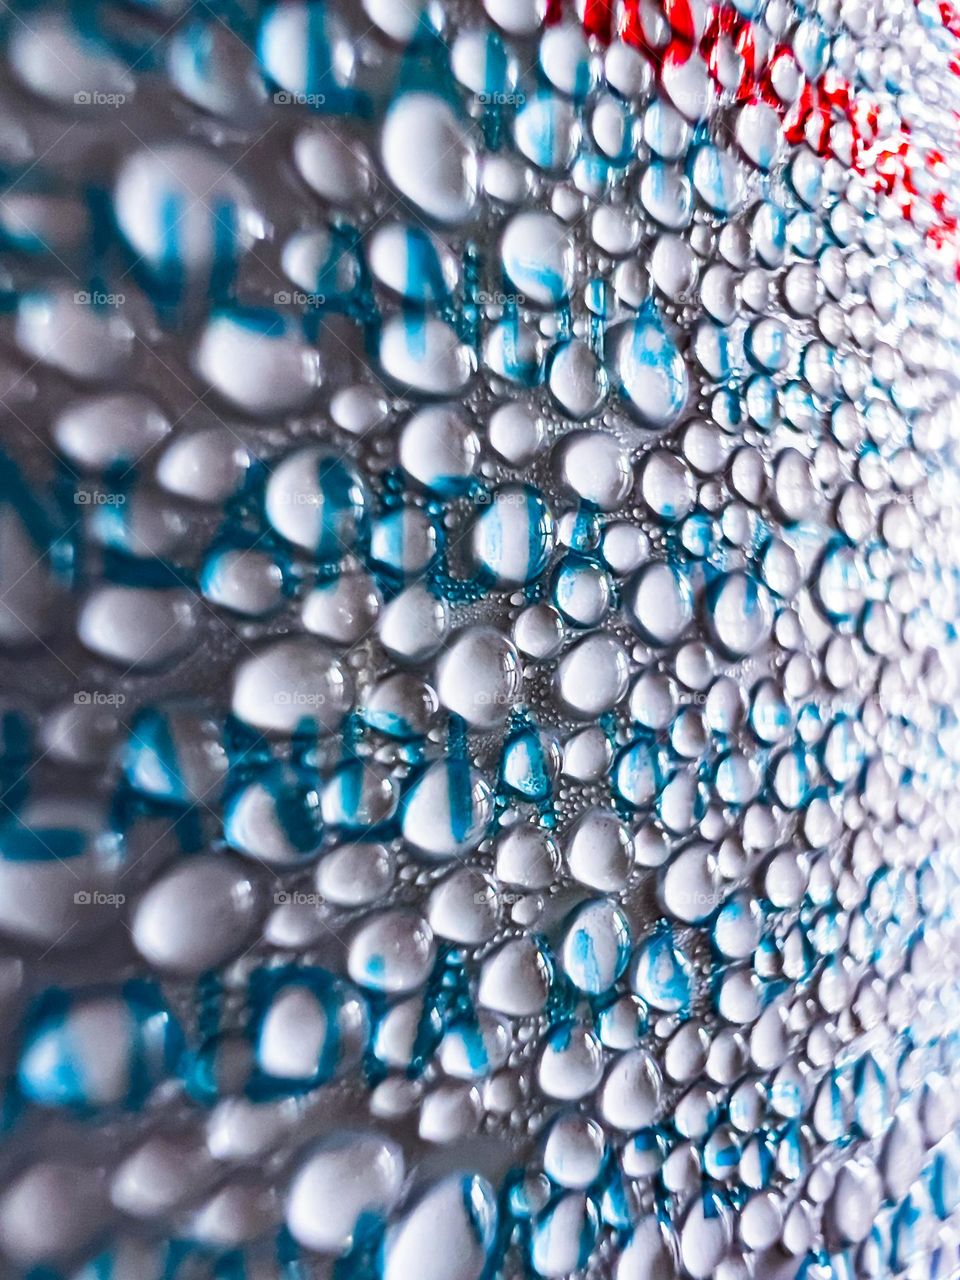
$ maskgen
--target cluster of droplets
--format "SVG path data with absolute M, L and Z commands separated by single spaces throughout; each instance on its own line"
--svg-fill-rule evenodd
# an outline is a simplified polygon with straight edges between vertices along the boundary
M 0 216 L 0 383 L 7 427 L 0 485 L 0 665 L 8 692 L 0 722 L 0 1005 L 9 1047 L 0 1243 L 9 1274 L 109 1280 L 561 1280 L 832 1280 L 955 1275 L 960 1262 L 958 826 L 956 368 L 960 339 L 950 247 L 956 164 L 953 18 L 924 4 L 560 3 L 183 4 L 174 1 L 6 11 Z

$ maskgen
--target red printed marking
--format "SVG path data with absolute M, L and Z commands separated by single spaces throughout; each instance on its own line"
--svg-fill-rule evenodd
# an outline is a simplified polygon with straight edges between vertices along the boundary
M 664 0 L 664 9 L 667 20 L 672 30 L 677 38 L 692 47 L 696 37 L 693 11 L 689 0 Z
M 946 0 L 942 0 L 939 6 L 939 12 L 943 26 L 954 36 L 960 38 L 960 17 L 953 5 Z
M 900 118 L 894 121 L 887 136 L 880 138 L 880 107 L 866 91 L 857 91 L 832 67 L 816 81 L 803 80 L 794 102 L 784 103 L 773 88 L 773 73 L 783 59 L 795 60 L 791 48 L 779 43 L 763 56 L 767 41 L 752 22 L 722 0 L 710 6 L 702 35 L 698 37 L 692 0 L 648 0 L 647 14 L 663 17 L 670 29 L 670 40 L 654 46 L 654 32 L 644 28 L 641 0 L 586 0 L 583 21 L 585 30 L 606 45 L 615 34 L 647 56 L 659 75 L 665 62 L 681 65 L 698 53 L 719 88 L 725 47 L 732 47 L 740 61 L 739 81 L 733 90 L 736 100 L 764 102 L 779 114 L 786 140 L 794 146 L 804 142 L 822 157 L 834 157 L 865 178 L 879 194 L 896 200 L 906 221 L 914 221 L 914 206 L 921 200 L 935 216 L 924 237 L 938 250 L 951 252 L 956 260 L 956 276 L 960 281 L 960 226 L 945 191 L 921 196 L 911 174 L 924 167 L 945 178 L 948 168 L 939 151 L 920 152 L 911 142 L 909 127 Z M 949 0 L 940 0 L 939 13 L 944 28 L 960 41 L 960 10 Z M 559 21 L 562 0 L 548 0 L 547 21 Z M 960 75 L 960 51 L 947 63 L 952 74 Z
M 588 34 L 594 36 L 604 44 L 608 44 L 612 40 L 613 20 L 613 0 L 586 0 L 583 19 L 583 27 Z

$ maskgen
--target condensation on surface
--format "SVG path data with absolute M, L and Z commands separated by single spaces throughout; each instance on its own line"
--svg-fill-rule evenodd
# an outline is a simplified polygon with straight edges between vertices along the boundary
M 0 459 L 0 997 L 6 1072 L 0 1176 L 0 1274 L 27 1280 L 842 1280 L 957 1276 L 960 1260 L 957 722 L 958 56 L 960 21 L 949 3 L 664 0 L 144 3 L 12 6 L 2 13 Z

